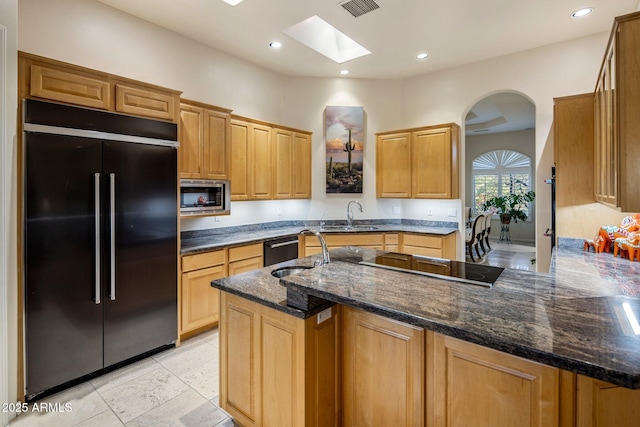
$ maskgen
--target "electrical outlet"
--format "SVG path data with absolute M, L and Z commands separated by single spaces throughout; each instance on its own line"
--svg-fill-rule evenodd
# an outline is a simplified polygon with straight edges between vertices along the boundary
M 427 211 L 427 215 L 429 216 L 433 216 L 433 208 L 428 208 Z
M 277 216 L 282 216 L 283 212 L 282 213 L 282 208 L 283 207 L 279 206 L 277 208 Z
M 455 208 L 448 208 L 448 217 L 456 217 L 457 215 L 457 209 Z
M 214 218 L 214 222 L 220 222 L 220 217 L 216 216 Z
M 329 319 L 332 317 L 332 308 L 330 307 L 317 314 L 317 324 L 320 324 Z

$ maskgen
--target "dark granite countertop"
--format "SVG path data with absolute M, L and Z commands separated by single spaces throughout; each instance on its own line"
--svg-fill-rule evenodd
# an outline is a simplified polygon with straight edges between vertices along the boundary
M 272 269 L 285 265 L 312 265 L 317 255 L 214 281 L 213 286 L 303 318 L 309 317 L 332 303 L 344 304 L 545 364 L 631 388 L 640 389 L 640 336 L 635 336 L 625 314 L 625 305 L 640 318 L 640 299 L 630 294 L 628 286 L 640 274 L 640 263 L 613 258 L 611 254 L 586 253 L 572 248 L 557 248 L 550 274 L 506 269 L 492 288 L 488 288 L 361 265 L 357 262 L 381 252 L 357 247 L 347 247 L 331 251 L 332 262 L 279 280 L 269 275 Z M 325 304 L 306 311 L 287 306 L 287 288 L 292 295 L 307 295 Z
M 347 225 L 344 221 L 327 221 L 325 227 L 321 227 L 318 221 L 287 221 L 203 230 L 199 231 L 189 231 L 181 233 L 181 255 L 186 255 L 261 241 L 273 238 L 293 236 L 298 234 L 302 229 L 311 228 L 319 230 L 324 234 L 357 232 L 362 233 L 411 232 L 428 234 L 447 235 L 458 231 L 457 223 L 410 220 L 366 220 L 364 221 L 354 221 L 354 228 L 349 230 L 342 228 Z

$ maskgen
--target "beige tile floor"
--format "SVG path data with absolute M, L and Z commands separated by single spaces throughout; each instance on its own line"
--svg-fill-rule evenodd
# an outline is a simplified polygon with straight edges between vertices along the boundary
M 65 404 L 70 404 L 71 411 L 60 410 L 36 412 L 32 404 L 29 412 L 20 415 L 10 423 L 10 427 L 58 427 L 71 426 L 92 427 L 141 426 L 230 427 L 234 425 L 228 415 L 218 407 L 219 374 L 218 353 L 218 330 L 214 329 L 184 342 L 180 347 L 169 350 L 36 402 L 39 408 L 45 403 L 54 408 L 66 408 Z

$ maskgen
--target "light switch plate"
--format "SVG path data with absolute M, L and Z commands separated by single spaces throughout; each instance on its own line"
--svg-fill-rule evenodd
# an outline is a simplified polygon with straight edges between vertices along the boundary
M 457 215 L 457 209 L 455 208 L 448 208 L 448 216 L 451 217 L 456 217 Z

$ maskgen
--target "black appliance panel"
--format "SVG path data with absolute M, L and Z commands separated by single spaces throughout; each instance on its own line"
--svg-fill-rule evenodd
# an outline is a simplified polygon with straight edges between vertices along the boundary
M 292 237 L 286 237 L 264 241 L 263 246 L 263 251 L 264 265 L 267 266 L 298 258 L 298 239 L 297 235 Z

